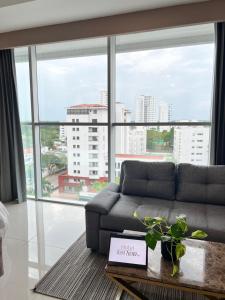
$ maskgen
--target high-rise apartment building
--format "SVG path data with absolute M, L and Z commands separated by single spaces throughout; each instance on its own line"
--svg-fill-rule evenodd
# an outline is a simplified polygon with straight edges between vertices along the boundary
M 161 122 L 170 122 L 172 118 L 172 105 L 165 102 L 160 101 L 158 107 L 159 107 L 158 114 L 159 116 L 158 121 Z
M 85 185 L 89 185 L 93 181 L 97 180 L 102 181 L 106 181 L 108 176 L 108 150 L 107 131 L 107 127 L 103 126 L 96 126 L 98 122 L 107 122 L 107 106 L 98 104 L 81 104 L 67 108 L 67 121 L 75 123 L 73 126 L 69 126 L 66 131 L 67 137 L 68 168 L 68 172 L 67 176 L 63 176 L 64 183 L 69 181 L 72 185 L 66 186 L 67 189 L 73 191 L 74 186 L 81 183 Z M 89 122 L 93 124 L 88 126 L 78 126 L 82 122 Z
M 129 153 L 129 145 L 128 147 L 129 139 L 129 128 L 131 127 L 121 126 L 117 126 L 115 129 L 116 133 L 115 136 L 116 142 L 115 149 L 116 153 Z M 128 111 L 124 104 L 120 102 L 116 102 L 115 107 L 116 120 L 117 122 L 128 123 L 131 121 L 131 114 L 129 110 Z
M 139 155 L 147 153 L 146 152 L 147 136 L 147 131 L 146 127 L 140 126 L 130 126 L 132 127 L 128 127 L 128 152 L 123 152 L 126 153 Z
M 158 101 L 156 97 L 152 96 L 150 96 L 140 95 L 136 100 L 136 108 L 135 121 L 138 122 L 157 122 L 158 120 Z
M 167 102 L 160 101 L 158 107 L 158 121 L 161 122 L 166 122 L 166 123 L 171 121 L 172 119 L 172 105 L 167 103 Z M 166 131 L 170 130 L 170 126 L 161 126 L 160 125 L 159 130 L 162 131 L 166 130 Z
M 170 122 L 172 118 L 172 105 L 162 101 L 159 101 L 156 97 L 152 96 L 148 96 L 142 95 L 136 99 L 136 110 L 135 121 L 143 123 L 148 122 Z M 170 129 L 170 127 L 166 126 L 162 126 L 158 129 L 161 131 Z M 158 127 L 152 126 L 148 129 L 155 129 Z
M 176 126 L 174 130 L 174 158 L 177 163 L 181 162 L 186 163 L 190 163 L 200 165 L 207 165 L 209 161 L 209 128 L 202 126 Z
M 100 99 L 99 104 L 106 105 L 108 105 L 108 94 L 106 90 L 101 90 L 100 93 Z
M 66 139 L 66 126 L 62 125 L 61 125 L 59 129 L 59 137 L 61 141 L 65 141 Z

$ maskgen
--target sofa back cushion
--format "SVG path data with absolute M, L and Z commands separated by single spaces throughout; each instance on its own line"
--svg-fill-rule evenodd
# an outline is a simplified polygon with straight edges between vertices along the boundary
M 171 200 L 175 200 L 175 164 L 168 162 L 152 162 L 130 161 L 125 161 L 122 166 L 123 169 L 121 173 L 121 190 L 123 194 L 130 195 L 136 195 L 146 197 L 150 197 L 161 198 Z
M 178 182 L 176 198 L 178 201 L 191 202 L 212 204 L 225 205 L 225 166 L 197 166 L 189 164 L 178 164 L 177 184 Z

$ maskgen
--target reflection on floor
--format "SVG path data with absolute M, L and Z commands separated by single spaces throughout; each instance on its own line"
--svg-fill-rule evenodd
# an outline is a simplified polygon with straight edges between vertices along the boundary
M 35 294 L 31 291 L 35 284 L 57 260 L 76 239 L 85 231 L 85 220 L 83 207 L 67 205 L 55 203 L 37 202 L 30 200 L 20 205 L 13 204 L 6 206 L 10 214 L 10 223 L 7 236 L 3 243 L 3 253 L 5 273 L 3 277 L 0 277 L 0 300 L 49 300 L 53 298 Z

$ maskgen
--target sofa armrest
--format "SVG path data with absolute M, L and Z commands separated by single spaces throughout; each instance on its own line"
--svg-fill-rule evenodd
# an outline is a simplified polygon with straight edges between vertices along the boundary
M 117 201 L 119 199 L 120 195 L 118 192 L 119 191 L 119 187 L 118 185 L 114 183 L 110 183 L 110 184 L 93 198 L 85 207 L 86 211 L 90 211 L 95 212 L 101 214 L 108 214 L 112 207 Z

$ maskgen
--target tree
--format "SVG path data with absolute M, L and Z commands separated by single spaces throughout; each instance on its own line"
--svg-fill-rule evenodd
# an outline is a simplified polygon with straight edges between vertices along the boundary
M 174 128 L 171 128 L 169 131 L 165 130 L 161 131 L 153 129 L 148 130 L 147 133 L 147 150 L 150 151 L 172 151 L 173 146 L 174 132 Z
M 57 141 L 59 141 L 59 126 L 42 126 L 41 129 L 41 144 L 43 147 L 45 146 L 49 148 L 50 149 L 54 149 L 54 143 Z
M 99 192 L 104 188 L 106 187 L 107 183 L 108 182 L 100 182 L 96 181 L 92 183 L 91 186 L 91 190 L 93 190 L 95 192 Z
M 53 191 L 54 187 L 49 181 L 44 178 L 42 178 L 42 194 L 44 197 L 48 197 L 50 196 L 52 191 Z
M 42 169 L 46 169 L 48 170 L 48 174 L 51 175 L 62 169 L 65 169 L 67 165 L 67 158 L 65 154 L 61 153 L 56 154 L 50 152 L 42 155 L 41 163 Z

